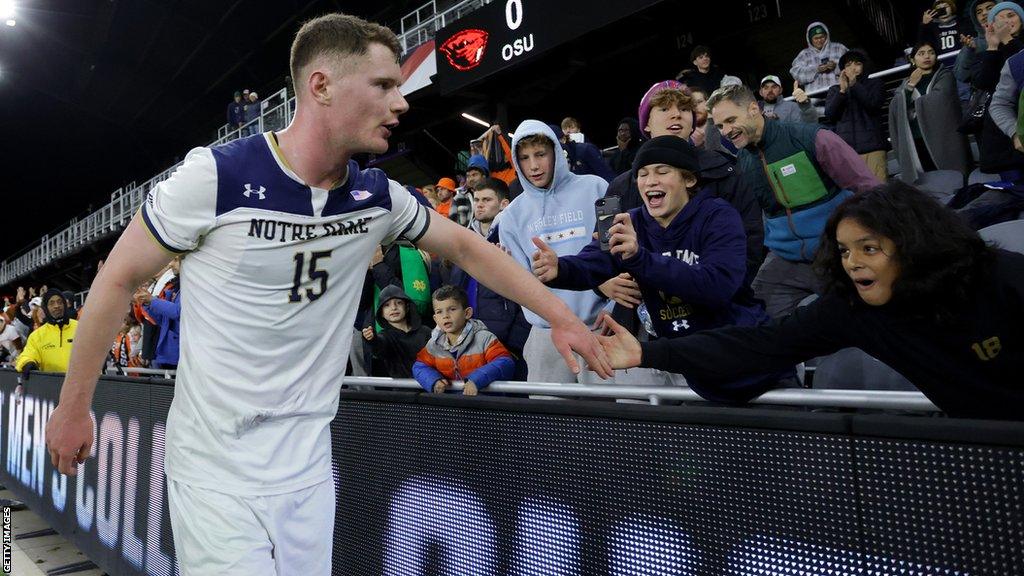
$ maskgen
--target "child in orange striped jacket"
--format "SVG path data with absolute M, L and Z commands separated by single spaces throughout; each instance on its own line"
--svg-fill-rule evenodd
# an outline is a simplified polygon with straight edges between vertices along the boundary
M 483 322 L 471 318 L 473 310 L 468 303 L 468 297 L 464 290 L 455 286 L 444 286 L 432 294 L 432 301 L 436 326 L 427 344 L 419 353 L 413 368 L 413 375 L 422 387 L 429 392 L 442 393 L 450 388 L 453 381 L 464 380 L 463 395 L 472 396 L 496 380 L 510 379 L 514 374 L 515 367 L 513 358 L 496 336 L 487 329 Z

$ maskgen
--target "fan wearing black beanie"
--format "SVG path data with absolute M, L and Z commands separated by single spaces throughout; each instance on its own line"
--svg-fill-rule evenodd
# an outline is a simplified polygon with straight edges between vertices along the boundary
M 659 136 L 648 141 L 639 148 L 633 166 L 633 175 L 640 190 L 643 206 L 617 215 L 610 231 L 610 252 L 603 252 L 597 239 L 575 256 L 559 256 L 539 239 L 533 240 L 540 250 L 534 254 L 533 269 L 536 276 L 552 288 L 588 290 L 623 272 L 631 274 L 638 284 L 650 323 L 645 326 L 652 339 L 681 337 L 706 329 L 732 325 L 755 326 L 767 323 L 769 319 L 762 305 L 744 285 L 746 254 L 746 240 L 741 219 L 737 211 L 724 200 L 712 197 L 709 191 L 701 186 L 697 174 L 700 167 L 697 150 L 688 141 L 674 136 Z M 775 386 L 780 378 L 787 373 L 755 376 L 724 385 L 705 386 L 691 379 L 687 384 L 711 401 L 742 402 Z M 658 372 L 644 378 L 652 379 L 663 378 L 665 384 L 681 384 L 681 376 Z

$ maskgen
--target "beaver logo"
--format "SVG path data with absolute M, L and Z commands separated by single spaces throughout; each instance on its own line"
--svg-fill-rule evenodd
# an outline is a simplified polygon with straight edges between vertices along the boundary
M 481 63 L 487 44 L 489 33 L 479 29 L 465 29 L 452 36 L 440 46 L 439 51 L 443 53 L 451 66 L 460 71 L 467 71 L 476 67 Z

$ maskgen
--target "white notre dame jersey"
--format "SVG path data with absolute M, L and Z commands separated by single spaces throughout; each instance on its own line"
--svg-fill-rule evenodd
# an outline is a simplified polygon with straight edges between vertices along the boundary
M 192 149 L 179 169 L 152 191 L 141 210 L 144 222 L 156 240 L 167 250 L 186 254 L 181 265 L 181 348 L 175 395 L 167 421 L 166 470 L 168 477 L 187 484 L 242 495 L 277 494 L 301 489 L 332 477 L 329 426 L 336 413 L 360 295 L 370 257 L 377 246 L 403 238 L 415 242 L 428 230 L 429 212 L 402 187 L 375 169 L 360 171 L 355 161 L 349 162 L 346 179 L 331 190 L 307 186 L 290 170 L 277 148 L 273 134 L 267 133 L 217 147 Z

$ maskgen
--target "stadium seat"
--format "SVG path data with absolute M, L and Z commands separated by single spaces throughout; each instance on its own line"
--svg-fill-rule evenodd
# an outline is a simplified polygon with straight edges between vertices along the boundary
M 970 174 L 968 178 L 968 185 L 983 183 L 995 182 L 1000 180 L 1000 176 L 997 174 L 984 173 L 979 169 L 974 169 Z
M 923 173 L 914 184 L 924 192 L 943 204 L 947 204 L 952 197 L 964 186 L 964 177 L 962 173 L 954 170 L 937 170 Z
M 1024 220 L 1014 220 L 993 225 L 979 230 L 980 236 L 989 243 L 997 246 L 1006 250 L 1024 254 Z
M 813 387 L 817 389 L 845 389 L 907 391 L 917 391 L 916 387 L 900 374 L 885 364 L 857 348 L 846 348 L 819 360 L 814 376 Z

